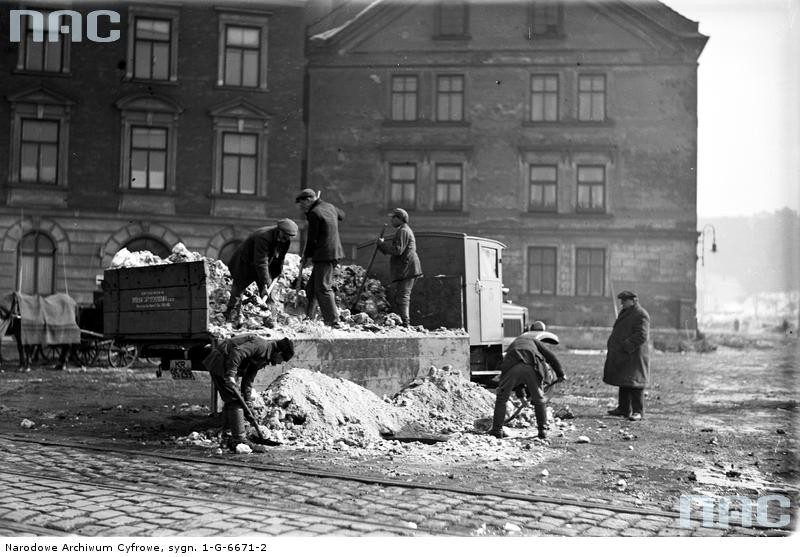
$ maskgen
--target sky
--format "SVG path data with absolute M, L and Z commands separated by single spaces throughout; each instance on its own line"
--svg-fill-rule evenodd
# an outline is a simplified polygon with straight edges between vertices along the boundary
M 800 204 L 800 86 L 800 0 L 660 0 L 691 20 L 699 22 L 699 31 L 710 37 L 699 59 L 698 80 L 698 214 L 700 218 L 746 215 L 788 207 L 798 211 Z

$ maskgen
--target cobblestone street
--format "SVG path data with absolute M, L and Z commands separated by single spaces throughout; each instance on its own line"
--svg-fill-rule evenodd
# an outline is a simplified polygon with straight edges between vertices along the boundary
M 0 478 L 5 488 L 0 500 L 0 525 L 5 535 L 20 533 L 74 534 L 96 536 L 387 535 L 474 534 L 483 531 L 504 532 L 505 524 L 514 524 L 520 529 L 507 529 L 532 535 L 583 536 L 605 536 L 760 535 L 759 530 L 705 528 L 696 520 L 689 529 L 680 527 L 676 516 L 656 510 L 581 505 L 558 502 L 514 500 L 498 496 L 478 496 L 447 491 L 394 487 L 328 478 L 309 478 L 290 473 L 280 474 L 175 461 L 143 456 L 132 458 L 129 454 L 103 453 L 72 447 L 56 447 L 2 439 L 0 443 L 0 460 L 3 471 Z
M 42 369 L 29 374 L 7 373 L 0 375 L 2 425 L 0 429 L 0 536 L 254 536 L 557 536 L 568 537 L 617 536 L 786 536 L 795 527 L 797 498 L 794 415 L 796 411 L 796 344 L 780 345 L 764 350 L 656 356 L 657 381 L 648 391 L 648 416 L 644 422 L 624 426 L 628 440 L 620 441 L 621 422 L 604 414 L 614 392 L 598 383 L 595 354 L 559 353 L 571 379 L 553 404 L 569 404 L 575 413 L 574 431 L 532 450 L 541 452 L 541 466 L 527 470 L 499 461 L 436 462 L 395 457 L 388 461 L 355 459 L 344 453 L 300 452 L 278 447 L 261 454 L 238 456 L 174 444 L 175 437 L 217 422 L 213 419 L 181 414 L 175 406 L 209 404 L 207 382 L 155 379 L 147 369 L 118 370 L 90 369 L 60 373 Z M 682 494 L 713 497 L 777 495 L 791 499 L 792 524 L 771 527 L 732 511 L 728 525 L 703 522 L 702 508 L 692 507 L 691 520 L 681 520 L 679 500 Z M 784 509 L 771 505 L 768 523 L 775 525 Z M 575 444 L 578 433 L 592 436 L 591 444 Z M 28 429 L 19 426 L 26 418 L 35 424 Z M 621 490 L 619 477 L 630 487 Z

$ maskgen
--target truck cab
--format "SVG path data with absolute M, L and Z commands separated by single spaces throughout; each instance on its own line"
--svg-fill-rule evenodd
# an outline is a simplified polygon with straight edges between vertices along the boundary
M 473 378 L 496 375 L 508 337 L 515 337 L 525 330 L 527 322 L 527 308 L 504 302 L 504 290 L 502 280 L 502 251 L 506 246 L 497 240 L 453 232 L 423 232 L 415 232 L 418 253 L 424 275 L 416 282 L 411 299 L 410 316 L 411 322 L 432 330 L 442 327 L 449 329 L 464 329 L 470 337 L 470 367 Z M 390 285 L 388 257 L 377 257 L 370 274 L 386 285 Z M 375 241 L 358 246 L 357 261 L 363 266 L 368 262 L 374 250 Z

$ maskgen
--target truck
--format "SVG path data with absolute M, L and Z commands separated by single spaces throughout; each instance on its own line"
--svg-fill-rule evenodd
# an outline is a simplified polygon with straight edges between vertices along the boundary
M 508 289 L 503 286 L 502 265 L 502 253 L 506 246 L 499 241 L 458 232 L 423 231 L 415 233 L 417 252 L 421 262 L 423 274 L 416 282 L 411 296 L 410 315 L 411 323 L 433 330 L 442 327 L 449 329 L 464 329 L 469 337 L 469 361 L 471 378 L 480 382 L 497 375 L 504 349 L 517 336 L 527 330 L 528 308 L 507 301 Z M 368 273 L 386 285 L 390 285 L 389 257 L 379 256 Z M 375 250 L 376 240 L 357 246 L 357 263 L 366 267 Z
M 204 371 L 202 361 L 217 340 L 209 329 L 212 310 L 209 306 L 209 267 L 205 260 L 141 267 L 110 269 L 105 271 L 103 281 L 103 334 L 117 343 L 136 346 L 140 356 L 161 359 L 159 370 L 169 370 L 173 378 L 194 378 L 193 371 Z M 469 370 L 469 342 L 464 332 L 446 331 L 435 334 L 413 333 L 395 334 L 389 330 L 379 334 L 364 331 L 332 332 L 323 336 L 288 332 L 295 344 L 295 356 L 289 363 L 267 367 L 258 374 L 254 388 L 266 387 L 280 372 L 292 367 L 311 369 L 352 381 L 380 395 L 392 394 L 432 366 L 440 368 L 449 365 L 458 370 Z M 271 330 L 248 331 L 267 336 L 284 334 Z

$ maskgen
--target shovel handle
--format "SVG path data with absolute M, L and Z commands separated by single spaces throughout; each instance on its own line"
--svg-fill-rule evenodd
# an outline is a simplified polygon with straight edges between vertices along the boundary
M 256 419 L 252 411 L 249 406 L 244 399 L 240 392 L 235 388 L 231 389 L 234 393 L 238 402 L 242 405 L 245 416 L 248 422 L 253 426 L 256 431 L 258 438 L 264 442 L 265 438 L 259 427 Z
M 368 277 L 368 275 L 372 268 L 376 256 L 378 251 L 378 242 L 376 239 L 376 244 L 369 263 L 364 275 L 364 277 L 358 289 L 351 307 L 351 312 L 355 312 L 355 311 L 360 299 L 360 296 L 362 292 Z M 387 226 L 388 225 L 384 224 L 378 239 L 383 239 Z

